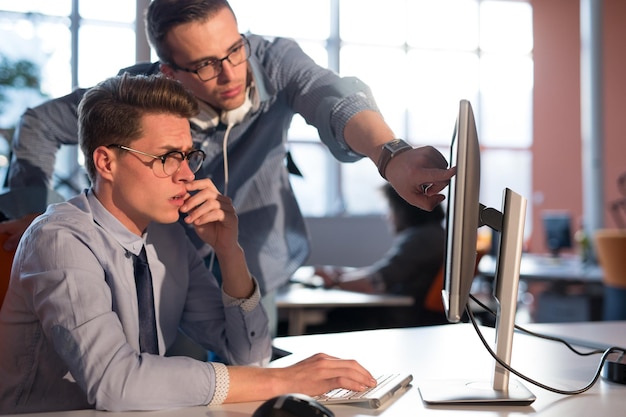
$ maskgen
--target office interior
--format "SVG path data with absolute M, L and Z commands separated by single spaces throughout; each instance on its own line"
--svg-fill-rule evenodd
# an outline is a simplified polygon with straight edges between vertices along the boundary
M 557 210 L 570 212 L 574 229 L 582 222 L 588 222 L 587 232 L 592 235 L 595 228 L 617 228 L 607 208 L 610 202 L 623 198 L 616 184 L 618 177 L 626 171 L 626 144 L 623 125 L 626 93 L 626 56 L 622 45 L 626 32 L 623 22 L 626 17 L 626 3 L 621 0 L 553 0 L 549 1 L 529 0 L 532 7 L 533 41 L 533 75 L 531 169 L 531 204 L 528 208 L 529 232 L 526 242 L 526 250 L 530 253 L 545 254 L 549 252 L 546 242 L 542 220 L 542 212 Z M 363 266 L 374 260 L 385 251 L 392 239 L 384 217 L 378 215 L 348 217 L 342 215 L 327 217 L 309 217 L 307 221 L 313 240 L 313 250 L 308 264 L 324 263 Z M 594 63 L 583 62 L 589 51 L 581 38 L 581 28 L 587 18 L 580 13 L 586 6 L 600 9 L 599 21 L 594 23 L 594 48 L 600 47 L 591 54 L 600 60 Z M 594 101 L 591 109 L 598 122 L 590 136 L 587 132 L 590 108 L 585 90 L 589 84 L 589 65 L 597 72 L 592 86 Z M 137 19 L 137 60 L 149 59 L 141 19 Z M 148 0 L 137 0 L 137 8 L 142 11 Z M 578 253 L 574 247 L 563 252 L 574 256 Z M 589 194 L 598 199 L 590 209 Z M 590 145 L 596 149 L 590 162 Z
M 534 62 L 532 166 L 532 202 L 527 209 L 531 232 L 527 239 L 525 250 L 531 254 L 550 254 L 543 222 L 543 213 L 566 212 L 571 220 L 571 247 L 562 250 L 560 255 L 578 257 L 579 252 L 574 235 L 587 216 L 585 198 L 598 196 L 596 218 L 586 221 L 597 228 L 615 229 L 619 227 L 609 210 L 610 203 L 624 198 L 617 186 L 618 179 L 626 170 L 626 142 L 623 138 L 622 120 L 626 107 L 623 99 L 626 93 L 626 82 L 623 76 L 626 65 L 626 55 L 620 45 L 626 30 L 620 22 L 626 17 L 626 4 L 616 0 L 589 2 L 601 7 L 601 18 L 595 36 L 601 51 L 596 55 L 601 61 L 595 63 L 583 62 L 583 47 L 581 39 L 581 10 L 589 3 L 566 1 L 531 1 L 533 10 Z M 381 218 L 309 218 L 308 222 L 313 233 L 313 251 L 310 263 L 337 263 L 343 260 L 354 266 L 362 266 L 384 252 L 390 241 Z M 553 307 L 540 313 L 540 317 L 524 315 L 524 320 L 539 321 L 598 320 L 602 318 L 601 307 L 602 294 L 595 288 L 575 286 L 558 289 L 557 293 L 547 292 L 544 285 L 535 285 L 536 293 L 527 295 L 537 298 L 543 293 L 545 304 Z M 592 138 L 582 130 L 587 129 L 589 106 L 584 100 L 583 90 L 589 81 L 585 72 L 588 65 L 594 65 L 598 73 L 593 88 L 597 88 L 594 112 L 599 112 L 599 124 Z M 593 161 L 595 172 L 590 172 L 584 165 L 589 152 L 588 140 L 593 140 L 599 150 Z M 593 245 L 594 229 L 585 226 L 586 232 Z M 333 237 L 327 238 L 333 232 L 342 231 Z

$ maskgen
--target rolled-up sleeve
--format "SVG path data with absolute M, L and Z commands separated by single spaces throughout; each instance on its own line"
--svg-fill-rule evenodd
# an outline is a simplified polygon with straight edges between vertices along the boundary
M 263 56 L 263 67 L 267 74 L 255 73 L 256 77 L 274 85 L 275 89 L 285 95 L 289 104 L 295 111 L 303 116 L 307 123 L 317 128 L 321 139 L 328 147 L 335 158 L 343 162 L 351 162 L 364 157 L 350 148 L 343 135 L 344 127 L 354 115 L 364 110 L 379 111 L 371 90 L 366 84 L 356 77 L 341 77 L 333 71 L 319 66 L 292 40 L 279 38 L 265 45 L 256 42 L 263 42 L 256 37 L 250 37 L 251 41 Z M 259 65 L 252 62 L 252 69 Z

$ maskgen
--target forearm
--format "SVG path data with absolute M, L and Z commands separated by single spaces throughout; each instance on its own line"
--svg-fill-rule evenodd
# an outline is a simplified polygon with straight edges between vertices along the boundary
M 216 254 L 219 261 L 223 285 L 223 291 L 231 297 L 240 299 L 249 298 L 254 291 L 255 287 L 246 263 L 244 252 L 240 245 L 237 245 L 227 251 L 222 251 Z
M 372 294 L 384 292 L 384 286 L 379 285 L 381 280 L 379 273 L 369 267 L 349 270 L 342 272 L 337 279 L 337 287 L 345 290 Z
M 375 164 L 378 160 L 383 144 L 394 139 L 395 135 L 389 126 L 388 126 L 379 112 L 371 110 L 365 110 L 358 113 L 351 118 L 346 125 L 344 131 L 344 136 L 347 143 L 355 152 L 368 156 Z
M 229 375 L 229 389 L 228 394 L 224 402 L 229 403 L 256 401 L 274 397 L 290 391 L 288 386 L 289 378 L 280 378 L 281 368 L 259 368 L 231 366 L 228 367 Z
M 8 183 L 11 189 L 22 187 L 33 187 L 50 188 L 51 180 L 54 167 L 56 153 L 62 144 L 50 136 L 38 114 L 30 108 L 22 117 L 12 142 L 12 157 L 8 173 Z
M 359 292 L 363 293 L 374 294 L 379 292 L 375 287 L 372 282 L 369 278 L 362 278 L 354 280 L 338 281 L 336 285 L 338 288 L 349 291 Z
M 12 142 L 12 151 L 13 155 L 8 175 L 9 184 L 11 188 L 31 186 L 49 187 L 54 168 L 56 153 L 62 144 L 76 144 L 78 140 L 76 108 L 85 90 L 79 89 L 63 97 L 49 101 L 35 108 L 27 110 L 22 116 Z

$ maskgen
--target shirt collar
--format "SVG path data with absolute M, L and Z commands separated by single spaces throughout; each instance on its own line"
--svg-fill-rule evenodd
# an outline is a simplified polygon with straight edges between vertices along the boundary
M 135 255 L 139 255 L 141 250 L 144 245 L 145 232 L 143 236 L 138 236 L 130 231 L 115 217 L 106 209 L 93 193 L 93 189 L 89 189 L 86 194 L 87 199 L 92 212 L 94 221 L 101 227 L 115 240 L 125 249 Z

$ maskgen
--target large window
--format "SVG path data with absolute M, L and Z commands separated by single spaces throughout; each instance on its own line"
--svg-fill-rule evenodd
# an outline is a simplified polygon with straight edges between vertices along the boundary
M 119 69 L 131 65 L 135 60 L 135 3 L 127 0 L 109 0 L 105 2 L 89 0 L 23 0 L 18 2 L 10 0 L 0 0 L 0 57 L 10 61 L 27 60 L 37 65 L 41 75 L 41 95 L 19 89 L 5 89 L 11 103 L 0 110 L 0 128 L 9 130 L 16 124 L 21 113 L 28 107 L 35 106 L 47 98 L 64 96 L 74 88 L 91 86 L 105 78 L 117 74 Z M 54 181 L 55 188 L 67 197 L 79 191 L 87 183 L 79 162 L 79 152 L 75 146 L 62 147 L 58 156 Z
M 503 188 L 508 187 L 530 198 L 531 190 L 532 96 L 533 81 L 532 39 L 532 9 L 527 1 L 473 0 L 388 0 L 383 3 L 375 0 L 313 0 L 309 1 L 277 0 L 259 2 L 252 0 L 232 0 L 242 30 L 269 36 L 286 36 L 295 38 L 320 65 L 328 66 L 342 75 L 358 76 L 371 86 L 382 113 L 397 135 L 416 145 L 434 144 L 447 156 L 460 98 L 470 99 L 474 107 L 482 147 L 482 203 L 500 208 Z M 370 160 L 349 164 L 341 164 L 334 160 L 318 139 L 316 132 L 297 117 L 292 124 L 290 149 L 304 176 L 292 181 L 303 210 L 308 216 L 355 215 L 381 212 L 385 208 L 378 189 L 383 182 Z M 281 13 L 263 13 L 281 9 Z
M 447 156 L 459 101 L 462 97 L 472 102 L 477 119 L 482 151 L 482 203 L 499 208 L 504 186 L 531 198 L 532 94 L 533 85 L 532 36 L 532 9 L 528 1 L 519 0 L 329 0 L 230 0 L 242 30 L 270 37 L 279 36 L 293 37 L 318 63 L 344 75 L 357 76 L 370 85 L 383 115 L 397 135 L 416 145 L 434 144 Z M 127 0 L 101 2 L 86 0 L 24 1 L 0 0 L 0 36 L 11 41 L 0 43 L 0 52 L 31 57 L 43 67 L 44 92 L 50 96 L 65 95 L 74 86 L 89 86 L 134 62 L 134 35 L 135 3 Z M 292 183 L 305 215 L 312 216 L 360 215 L 384 212 L 385 206 L 378 189 L 383 183 L 371 161 L 365 160 L 350 164 L 338 164 L 319 140 L 316 130 L 296 116 L 290 132 L 290 152 L 304 176 L 293 178 Z M 76 154 L 70 154 L 59 166 L 60 171 L 67 168 L 71 159 L 76 160 Z M 78 4 L 79 10 L 72 10 L 72 3 Z

